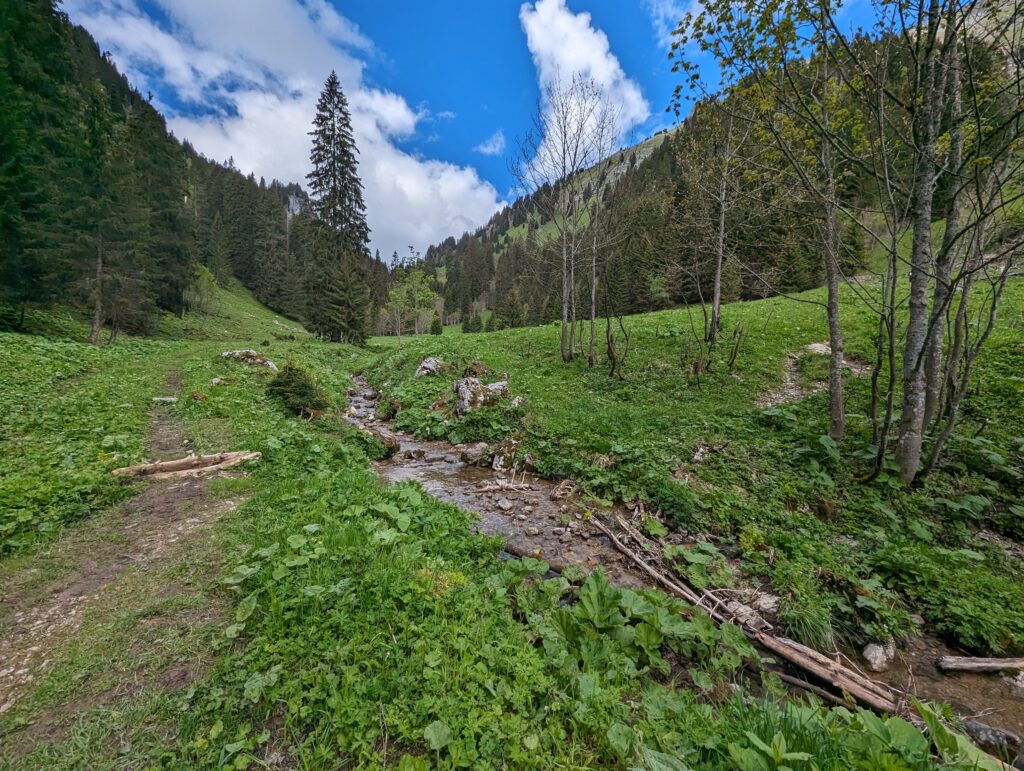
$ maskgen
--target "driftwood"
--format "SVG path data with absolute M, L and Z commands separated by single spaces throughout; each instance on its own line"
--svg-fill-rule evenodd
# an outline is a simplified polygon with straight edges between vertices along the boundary
M 1011 670 L 1024 671 L 1024 658 L 983 658 L 944 656 L 937 659 L 937 666 L 944 671 L 957 671 L 987 673 L 993 673 Z
M 616 548 L 659 584 L 670 592 L 705 610 L 717 624 L 737 621 L 737 625 L 751 641 L 773 653 L 791 664 L 828 683 L 844 694 L 848 694 L 861 703 L 881 712 L 900 714 L 899 705 L 885 687 L 799 643 L 770 633 L 751 629 L 721 610 L 718 602 L 709 602 L 707 597 L 691 588 L 664 575 L 624 544 L 613 532 L 597 519 L 590 521 L 609 538 Z
M 198 456 L 190 456 L 182 459 L 143 464 L 115 469 L 111 473 L 116 476 L 130 476 L 147 477 L 156 479 L 176 477 L 188 477 L 228 468 L 249 460 L 259 460 L 262 456 L 261 452 L 240 451 Z

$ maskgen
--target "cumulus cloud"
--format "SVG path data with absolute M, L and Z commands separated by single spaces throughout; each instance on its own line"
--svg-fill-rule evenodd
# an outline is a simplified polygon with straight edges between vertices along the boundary
M 166 95 L 162 107 L 175 134 L 188 140 L 206 156 L 222 161 L 232 157 L 239 169 L 270 179 L 304 182 L 308 171 L 309 133 L 317 95 L 328 72 L 335 69 L 350 103 L 373 247 L 386 254 L 413 246 L 418 249 L 480 225 L 503 203 L 492 185 L 470 167 L 417 157 L 402 150 L 394 142 L 415 135 L 420 124 L 432 118 L 426 108 L 413 109 L 401 95 L 369 86 L 364 79 L 365 57 L 374 54 L 373 42 L 325 0 L 155 0 L 167 18 L 158 20 L 141 10 L 134 0 L 66 0 L 65 7 L 73 20 L 87 28 L 139 88 Z
M 506 146 L 506 139 L 502 129 L 498 129 L 488 138 L 474 148 L 474 151 L 484 155 L 495 156 L 502 154 Z
M 536 69 L 542 89 L 559 81 L 565 81 L 577 76 L 591 80 L 605 93 L 617 112 L 620 137 L 650 116 L 649 106 L 638 84 L 625 74 L 618 59 L 611 50 L 607 34 L 593 26 L 591 14 L 585 12 L 573 13 L 567 6 L 565 0 L 539 0 L 533 3 L 523 3 L 519 16 Z

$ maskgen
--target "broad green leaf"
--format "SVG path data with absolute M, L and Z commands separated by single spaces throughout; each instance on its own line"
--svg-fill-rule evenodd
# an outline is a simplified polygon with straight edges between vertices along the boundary
M 452 740 L 452 734 L 450 729 L 446 723 L 438 720 L 428 725 L 424 732 L 424 738 L 426 739 L 431 750 L 438 751 L 448 745 Z
M 258 592 L 253 592 L 244 598 L 239 604 L 236 610 L 236 621 L 240 623 L 246 621 L 252 614 L 256 606 L 258 596 Z

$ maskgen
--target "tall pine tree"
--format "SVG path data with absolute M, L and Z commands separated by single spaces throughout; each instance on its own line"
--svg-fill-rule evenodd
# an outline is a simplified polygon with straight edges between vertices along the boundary
M 336 74 L 332 71 L 319 98 L 314 125 L 311 158 L 312 170 L 308 177 L 315 212 L 320 224 L 316 263 L 307 278 L 308 291 L 319 294 L 309 298 L 309 322 L 318 334 L 333 341 L 362 342 L 366 334 L 366 315 L 369 298 L 367 279 L 369 230 L 366 221 L 361 182 L 357 174 L 358 161 L 348 105 Z

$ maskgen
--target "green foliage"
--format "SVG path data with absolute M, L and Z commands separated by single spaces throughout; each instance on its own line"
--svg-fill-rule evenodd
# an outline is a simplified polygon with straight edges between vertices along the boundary
M 21 335 L 0 334 L 4 365 L 0 373 L 0 554 L 23 548 L 35 542 L 52 538 L 63 526 L 126 498 L 132 489 L 121 480 L 109 476 L 112 469 L 143 460 L 146 445 L 147 412 L 152 408 L 152 397 L 160 394 L 166 375 L 182 348 L 168 344 L 132 342 L 103 350 L 82 344 Z
M 869 486 L 859 482 L 874 455 L 868 424 L 856 416 L 867 412 L 869 392 L 866 378 L 850 377 L 846 388 L 851 427 L 841 447 L 827 437 L 825 395 L 817 391 L 827 358 L 805 349 L 825 336 L 824 319 L 816 307 L 779 298 L 725 306 L 724 319 L 747 330 L 743 350 L 732 371 L 726 365 L 727 350 L 715 350 L 699 387 L 679 365 L 680 342 L 691 322 L 687 311 L 674 310 L 628 318 L 634 350 L 625 368 L 626 382 L 618 383 L 578 362 L 566 366 L 558 360 L 557 326 L 522 329 L 500 335 L 449 336 L 412 341 L 400 351 L 374 347 L 360 363 L 371 382 L 399 404 L 398 425 L 421 436 L 459 441 L 494 441 L 513 433 L 543 475 L 574 478 L 586 491 L 607 499 L 644 500 L 668 528 L 713 534 L 726 555 L 739 544 L 743 571 L 771 583 L 781 598 L 779 615 L 787 632 L 808 643 L 825 644 L 837 639 L 854 645 L 908 633 L 912 613 L 923 613 L 930 628 L 976 650 L 1019 650 L 1024 588 L 1007 581 L 1020 564 L 972 534 L 982 527 L 1011 536 L 1021 531 L 1018 501 L 1024 458 L 1018 438 L 1024 435 L 1024 414 L 1013 386 L 1024 357 L 1018 321 L 1008 321 L 992 333 L 990 358 L 980 359 L 977 378 L 985 386 L 971 392 L 963 430 L 954 435 L 949 463 L 933 472 L 918 490 L 907 492 L 891 469 Z M 411 377 L 418 362 L 431 354 L 456 362 L 483 361 L 493 372 L 509 373 L 512 392 L 525 397 L 525 407 L 512 411 L 508 405 L 477 411 L 461 420 L 433 406 L 450 385 Z M 966 548 L 986 556 L 968 571 L 925 570 L 926 593 L 877 562 L 893 533 L 904 533 L 926 564 L 947 565 L 941 549 Z M 758 396 L 778 386 L 786 356 L 795 352 L 815 394 L 762 411 L 754 406 Z M 870 360 L 876 326 L 853 293 L 843 292 L 848 355 Z M 713 568 L 708 576 L 680 556 L 677 566 L 694 581 L 727 582 L 729 576 Z M 975 606 L 963 598 L 979 585 L 999 600 Z M 1018 282 L 1007 287 L 1006 308 L 1020 308 L 1023 286 Z M 693 460 L 699 446 L 715 449 L 699 462 Z M 824 294 L 817 289 L 801 297 L 820 301 Z M 972 629 L 972 619 L 983 612 L 987 618 Z
M 431 322 L 430 333 L 433 335 L 443 335 L 443 327 L 441 321 L 439 317 L 435 315 Z
M 326 408 L 329 403 L 325 394 L 318 386 L 309 372 L 294 362 L 288 361 L 266 386 L 268 396 L 277 400 L 291 413 L 298 414 L 305 410 L 313 409 L 322 410 Z

